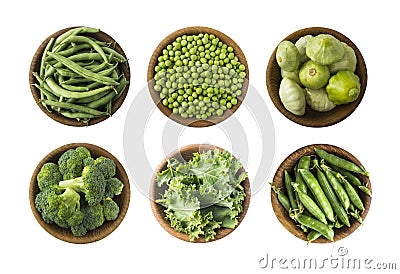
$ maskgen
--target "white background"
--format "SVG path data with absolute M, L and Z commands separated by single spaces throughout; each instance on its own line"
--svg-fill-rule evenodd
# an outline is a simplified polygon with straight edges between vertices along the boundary
M 1 64 L 0 68 L 1 88 L 1 148 L 0 250 L 0 273 L 21 273 L 26 270 L 35 273 L 70 273 L 77 270 L 81 273 L 136 273 L 140 271 L 149 273 L 229 273 L 242 271 L 246 273 L 287 272 L 279 269 L 279 264 L 262 270 L 257 263 L 267 253 L 270 258 L 312 258 L 327 259 L 336 258 L 338 247 L 345 247 L 349 252 L 346 258 L 373 259 L 373 262 L 396 262 L 399 270 L 398 246 L 400 241 L 398 236 L 399 154 L 398 107 L 399 97 L 398 71 L 400 60 L 398 38 L 399 15 L 394 1 L 241 1 L 117 1 L 20 1 L 3 1 L 1 9 Z M 145 87 L 148 62 L 154 49 L 165 36 L 178 29 L 196 25 L 208 26 L 224 32 L 237 42 L 245 54 L 250 68 L 250 81 L 265 101 L 274 122 L 276 141 L 274 161 L 264 187 L 252 198 L 249 210 L 243 222 L 232 234 L 221 240 L 205 244 L 191 244 L 176 239 L 163 230 L 152 214 L 147 197 L 140 192 L 131 181 L 131 198 L 129 210 L 122 224 L 104 240 L 85 245 L 75 245 L 58 240 L 41 228 L 31 212 L 28 196 L 29 182 L 37 163 L 50 151 L 62 145 L 73 142 L 89 142 L 103 147 L 124 162 L 123 133 L 126 114 L 137 93 Z M 51 120 L 36 105 L 29 89 L 28 74 L 31 60 L 37 48 L 47 36 L 63 28 L 78 25 L 97 27 L 109 34 L 121 44 L 130 61 L 132 80 L 128 95 L 123 105 L 113 117 L 97 125 L 79 128 L 68 127 Z M 363 226 L 350 236 L 336 243 L 321 245 L 308 245 L 285 230 L 274 215 L 270 203 L 268 182 L 283 159 L 297 148 L 314 143 L 328 143 L 342 147 L 358 157 L 370 173 L 373 190 L 372 206 Z M 341 123 L 325 128 L 309 128 L 298 125 L 285 118 L 273 105 L 268 95 L 265 83 L 266 66 L 271 53 L 279 41 L 298 29 L 313 26 L 329 27 L 343 33 L 355 43 L 364 56 L 368 71 L 368 84 L 364 98 L 355 112 Z M 151 156 L 154 165 L 163 159 Z M 182 142 L 190 140 L 189 130 Z M 333 271 L 327 265 L 324 271 Z

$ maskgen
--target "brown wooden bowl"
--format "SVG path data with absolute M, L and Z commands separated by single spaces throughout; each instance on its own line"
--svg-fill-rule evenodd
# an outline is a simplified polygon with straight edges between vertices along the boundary
M 180 29 L 170 34 L 160 42 L 154 51 L 148 66 L 147 77 L 149 92 L 154 102 L 163 114 L 178 123 L 192 127 L 205 127 L 217 124 L 223 121 L 229 117 L 238 109 L 245 97 L 247 92 L 249 80 L 249 68 L 244 54 L 236 42 L 225 34 L 217 30 L 207 27 L 197 26 Z M 212 116 L 205 120 L 201 120 L 194 118 L 184 118 L 179 115 L 173 113 L 171 109 L 163 105 L 158 92 L 154 90 L 155 80 L 154 81 L 155 71 L 155 67 L 158 61 L 157 58 L 162 55 L 162 51 L 178 37 L 185 35 L 194 35 L 204 33 L 212 34 L 219 38 L 224 43 L 234 49 L 234 53 L 245 67 L 246 77 L 242 87 L 242 94 L 237 97 L 238 103 L 230 109 L 225 111 L 222 116 Z
M 126 214 L 129 206 L 130 198 L 130 186 L 128 176 L 122 165 L 117 158 L 103 148 L 92 144 L 84 143 L 71 143 L 62 146 L 54 150 L 45 156 L 39 163 L 35 169 L 30 181 L 29 196 L 31 209 L 37 221 L 48 233 L 57 238 L 66 242 L 80 244 L 84 244 L 94 242 L 103 239 L 115 230 L 120 225 Z M 108 157 L 114 161 L 116 165 L 116 173 L 115 177 L 121 180 L 124 185 L 122 193 L 114 197 L 113 200 L 120 206 L 120 213 L 116 220 L 112 221 L 105 221 L 103 225 L 96 229 L 91 231 L 88 231 L 86 235 L 79 237 L 73 235 L 70 229 L 61 228 L 55 224 L 49 224 L 44 222 L 41 215 L 35 206 L 35 197 L 40 191 L 37 184 L 37 175 L 43 165 L 47 162 L 57 163 L 60 156 L 69 149 L 74 149 L 80 146 L 84 146 L 91 152 L 91 156 L 95 158 L 102 156 Z
M 64 116 L 55 111 L 50 112 L 39 102 L 40 98 L 40 92 L 33 84 L 37 83 L 36 79 L 33 75 L 33 72 L 39 71 L 42 56 L 45 48 L 49 41 L 52 37 L 56 38 L 57 37 L 69 30 L 77 27 L 69 27 L 58 31 L 54 33 L 44 40 L 35 53 L 31 62 L 29 73 L 29 80 L 31 92 L 33 96 L 35 101 L 42 111 L 48 116 L 52 119 L 60 123 L 65 125 L 79 127 L 93 125 L 105 120 L 109 118 L 109 116 L 104 116 L 90 119 L 89 123 L 85 123 L 78 121 L 75 119 L 71 119 Z M 100 41 L 109 42 L 115 44 L 115 50 L 122 55 L 128 60 L 123 50 L 119 44 L 110 36 L 106 33 L 100 30 L 98 33 L 88 34 L 84 34 L 92 37 Z M 129 87 L 129 82 L 124 90 L 122 95 L 118 99 L 113 102 L 111 109 L 111 114 L 114 114 L 120 107 L 124 101 L 126 97 Z M 120 63 L 118 66 L 120 70 L 124 73 L 128 81 L 130 82 L 130 72 L 129 63 L 127 62 L 125 63 Z
M 293 169 L 300 158 L 305 155 L 316 155 L 314 151 L 315 147 L 323 149 L 338 156 L 353 162 L 361 167 L 363 167 L 360 161 L 354 156 L 345 150 L 339 147 L 327 144 L 313 144 L 300 148 L 289 155 L 279 166 L 274 176 L 273 181 L 278 189 L 279 188 L 286 194 L 284 186 L 284 170 L 288 171 L 290 175 L 294 178 Z M 302 231 L 302 229 L 297 226 L 294 220 L 290 218 L 288 213 L 280 203 L 275 192 L 271 190 L 271 201 L 274 212 L 276 216 L 283 226 L 291 233 L 302 240 L 307 241 L 307 234 Z M 350 219 L 351 227 L 344 226 L 339 229 L 334 228 L 335 235 L 334 236 L 334 242 L 344 238 L 348 236 L 356 230 L 361 224 L 352 217 Z M 371 204 L 371 197 L 363 192 L 359 191 L 359 194 L 364 204 L 365 210 L 360 214 L 363 220 L 366 218 Z M 357 175 L 362 182 L 372 191 L 369 177 L 362 175 Z M 324 237 L 320 237 L 312 243 L 332 243 Z
M 276 108 L 287 118 L 301 125 L 312 127 L 323 127 L 335 124 L 347 118 L 357 107 L 360 103 L 364 95 L 367 84 L 367 71 L 364 59 L 361 53 L 355 44 L 348 38 L 344 35 L 332 29 L 320 27 L 311 27 L 299 30 L 291 34 L 282 40 L 288 40 L 294 43 L 301 37 L 309 34 L 315 36 L 319 34 L 328 34 L 332 35 L 341 41 L 352 47 L 355 52 L 357 59 L 357 64 L 355 73 L 359 76 L 361 85 L 360 95 L 355 101 L 348 104 L 340 105 L 329 111 L 325 112 L 316 111 L 307 105 L 305 113 L 303 116 L 294 115 L 285 108 L 282 103 L 279 96 L 279 88 L 281 80 L 282 80 L 280 67 L 278 65 L 276 59 L 276 47 L 269 60 L 266 73 L 266 83 L 269 95 Z
M 150 202 L 153 213 L 160 225 L 169 233 L 173 236 L 183 241 L 198 243 L 204 243 L 206 242 L 204 237 L 200 237 L 192 241 L 189 240 L 189 235 L 177 231 L 171 227 L 169 222 L 165 218 L 165 212 L 164 214 L 165 207 L 155 201 L 160 198 L 162 193 L 164 193 L 167 188 L 167 186 L 158 187 L 155 179 L 157 174 L 167 168 L 167 159 L 175 158 L 182 162 L 191 160 L 195 152 L 201 153 L 207 151 L 217 149 L 221 151 L 225 151 L 222 148 L 211 145 L 203 144 L 192 144 L 178 149 L 167 156 L 159 165 L 155 171 L 152 180 L 150 190 Z M 246 215 L 250 202 L 251 193 L 249 180 L 247 177 L 241 184 L 244 188 L 246 196 L 243 202 L 243 210 L 240 214 L 238 220 L 238 225 L 234 229 L 224 228 L 219 229 L 216 234 L 214 239 L 207 241 L 210 242 L 223 238 L 232 232 L 238 227 Z M 243 166 L 240 171 L 245 172 Z

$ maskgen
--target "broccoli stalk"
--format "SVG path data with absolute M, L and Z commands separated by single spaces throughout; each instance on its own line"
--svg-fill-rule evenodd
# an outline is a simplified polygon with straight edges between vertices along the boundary
M 82 176 L 77 178 L 60 181 L 58 185 L 60 188 L 65 189 L 70 188 L 78 192 L 85 194 L 85 199 L 89 205 L 95 205 L 101 202 L 104 196 L 106 184 L 106 181 L 100 169 L 93 165 L 90 165 L 83 168 Z

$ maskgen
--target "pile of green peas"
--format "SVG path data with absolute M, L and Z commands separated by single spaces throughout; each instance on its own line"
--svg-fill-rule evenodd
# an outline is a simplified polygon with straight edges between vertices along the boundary
M 220 39 L 213 34 L 201 33 L 197 35 L 185 35 L 178 37 L 170 44 L 163 49 L 162 54 L 158 58 L 158 62 L 155 67 L 154 86 L 154 90 L 159 92 L 162 104 L 172 110 L 174 114 L 179 115 L 183 118 L 194 118 L 204 120 L 212 116 L 222 116 L 225 111 L 238 104 L 238 98 L 242 93 L 242 89 L 246 76 L 246 67 L 239 60 L 235 54 L 233 48 L 220 41 Z

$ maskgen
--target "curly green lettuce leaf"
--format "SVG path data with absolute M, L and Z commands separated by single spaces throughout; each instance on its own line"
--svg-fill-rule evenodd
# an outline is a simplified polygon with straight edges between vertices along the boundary
M 168 187 L 157 201 L 165 207 L 165 219 L 169 221 L 171 225 L 176 231 L 188 234 L 191 241 L 202 236 L 207 241 L 215 237 L 217 229 L 222 227 L 233 228 L 237 226 L 239 214 L 243 211 L 243 202 L 245 198 L 244 188 L 240 185 L 247 177 L 247 173 L 239 170 L 243 167 L 239 160 L 235 159 L 229 152 L 216 150 L 211 150 L 203 153 L 194 153 L 193 157 L 190 161 L 182 163 L 175 159 L 170 159 L 165 170 L 157 174 L 156 181 L 159 186 L 166 184 Z

